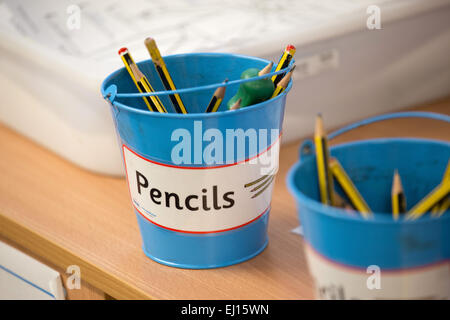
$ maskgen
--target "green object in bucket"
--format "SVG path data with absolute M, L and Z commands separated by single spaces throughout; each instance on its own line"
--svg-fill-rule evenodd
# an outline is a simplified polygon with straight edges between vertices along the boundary
M 249 106 L 257 103 L 262 102 L 270 98 L 274 91 L 274 84 L 269 77 L 266 79 L 262 79 L 249 82 L 242 83 L 239 88 L 238 92 L 227 103 L 228 109 L 236 103 L 241 98 L 240 106 L 241 108 Z M 260 70 L 256 68 L 251 68 L 244 71 L 241 75 L 241 79 L 247 79 L 257 77 Z

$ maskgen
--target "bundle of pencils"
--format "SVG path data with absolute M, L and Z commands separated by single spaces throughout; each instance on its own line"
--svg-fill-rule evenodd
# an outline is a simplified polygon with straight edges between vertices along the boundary
M 151 57 L 155 69 L 166 91 L 177 91 L 176 87 L 157 45 L 155 39 L 149 37 L 145 39 L 144 43 Z M 134 61 L 126 47 L 119 50 L 119 54 L 132 80 L 140 93 L 151 93 L 155 91 L 147 78 Z M 273 98 L 281 94 L 287 87 L 292 76 L 295 66 L 287 73 L 281 73 L 266 80 L 275 88 L 272 95 L 271 92 L 263 99 Z M 226 79 L 223 86 L 216 89 L 205 111 L 207 113 L 218 111 L 225 95 L 227 79 Z M 293 45 L 288 45 L 281 56 L 277 65 L 274 71 L 279 71 L 288 67 L 291 62 L 296 50 Z M 142 98 L 150 111 L 156 112 L 167 113 L 167 110 L 158 96 L 143 96 Z M 184 114 L 188 113 L 181 97 L 178 93 L 168 94 L 168 96 L 175 112 Z M 229 110 L 235 110 L 248 105 L 248 101 L 239 97 L 233 100 L 233 103 L 229 102 Z M 258 77 L 272 72 L 273 62 L 271 62 L 258 72 Z
M 406 218 L 414 220 L 419 218 L 428 212 L 431 212 L 432 216 L 439 217 L 447 211 L 448 211 L 450 204 L 450 161 L 449 159 L 447 166 L 440 184 L 437 186 L 427 195 L 407 212 Z
M 118 52 L 129 74 L 140 93 L 150 93 L 154 91 L 146 76 L 142 73 L 133 59 L 127 48 L 122 48 Z M 148 37 L 144 42 L 149 52 L 156 70 L 166 90 L 177 90 L 164 61 L 161 55 L 154 39 Z M 157 95 L 148 97 L 144 96 L 143 99 L 149 110 L 156 112 L 167 113 L 167 110 Z M 177 94 L 168 95 L 177 113 L 187 113 L 186 109 L 179 95 Z
M 328 142 L 323 123 L 322 116 L 319 114 L 316 118 L 315 133 L 314 137 L 316 156 L 316 161 L 319 189 L 321 202 L 324 204 L 342 207 L 348 210 L 352 209 L 359 212 L 365 218 L 370 218 L 371 210 L 344 169 L 336 158 L 330 158 L 328 148 Z M 333 178 L 342 191 L 345 195 L 345 199 L 338 194 L 334 189 L 334 183 Z
M 271 98 L 273 98 L 277 96 L 283 92 L 287 87 L 292 76 L 292 74 L 296 66 L 294 65 L 290 71 L 279 81 L 277 85 Z
M 227 103 L 229 110 L 235 110 L 274 98 L 281 94 L 286 88 L 287 88 L 295 68 L 295 64 L 287 73 L 283 72 L 266 79 L 258 79 L 251 83 L 242 83 L 236 95 L 231 98 Z M 280 71 L 288 67 L 291 63 L 296 50 L 296 48 L 292 45 L 288 45 L 281 56 L 275 68 L 275 72 Z M 272 71 L 273 63 L 272 61 L 257 73 L 253 67 L 242 72 L 241 78 L 246 79 L 257 76 L 262 76 L 268 74 Z
M 169 91 L 176 90 L 176 88 L 171 76 L 162 57 L 154 39 L 149 37 L 145 39 L 144 43 L 152 59 L 152 61 L 165 89 Z M 187 112 L 179 94 L 170 94 L 169 97 L 171 101 L 176 112 L 186 114 Z
M 314 137 L 316 156 L 316 160 L 318 180 L 321 202 L 328 205 L 333 205 L 333 184 L 332 175 L 329 166 L 329 153 L 327 143 L 328 145 L 327 137 L 325 133 L 322 116 L 319 113 L 316 118 L 315 132 Z
M 121 48 L 118 52 L 130 76 L 138 89 L 140 93 L 149 93 L 154 91 L 148 80 L 139 69 L 130 54 L 127 48 Z M 145 97 L 144 95 L 143 99 L 147 106 L 150 111 L 156 111 L 165 113 L 167 111 L 160 100 L 157 96 Z
M 365 218 L 369 218 L 372 213 L 370 208 L 342 166 L 336 158 L 330 158 L 329 154 L 327 137 L 324 128 L 322 116 L 319 114 L 316 118 L 316 122 L 314 139 L 315 143 L 316 161 L 320 199 L 323 204 L 330 205 L 353 210 L 358 212 Z M 441 182 L 431 192 L 408 211 L 407 208 L 406 197 L 398 170 L 394 171 L 391 193 L 391 197 L 392 215 L 394 220 L 398 220 L 401 214 L 404 214 L 406 219 L 417 219 L 430 211 L 433 217 L 439 217 L 450 209 L 450 160 L 449 160 Z M 343 197 L 334 188 L 335 185 L 339 187 Z
M 371 210 L 361 195 L 358 190 L 337 159 L 331 157 L 329 164 L 331 172 L 333 177 L 337 183 L 342 189 L 345 195 L 349 201 L 352 208 L 361 213 L 364 218 L 370 217 Z
M 296 51 L 296 47 L 292 45 L 288 45 L 285 49 L 279 61 L 275 70 L 275 72 L 283 69 L 289 66 L 290 63 Z M 284 76 L 284 74 L 277 74 L 279 75 L 275 75 L 271 78 L 275 86 L 276 87 L 280 81 L 281 81 Z

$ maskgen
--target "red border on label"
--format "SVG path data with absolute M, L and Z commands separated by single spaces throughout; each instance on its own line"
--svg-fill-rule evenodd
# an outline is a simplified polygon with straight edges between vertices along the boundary
M 151 220 L 144 214 L 134 205 L 131 193 L 128 176 L 127 166 L 124 153 L 124 150 L 122 150 L 122 154 L 124 163 L 127 182 L 130 199 L 132 203 L 133 208 L 144 218 L 148 221 L 155 225 L 164 229 L 182 233 L 197 234 L 202 234 L 217 233 L 222 232 L 229 231 L 243 227 L 255 221 L 264 215 L 271 207 L 270 202 L 269 205 L 263 212 L 253 219 L 241 225 L 225 229 L 218 230 L 212 231 L 189 231 L 176 229 L 163 226 Z M 275 142 L 271 145 L 265 150 L 257 155 L 251 158 L 238 162 L 221 166 L 207 167 L 181 167 L 174 165 L 170 165 L 156 162 L 148 159 L 138 154 L 132 150 L 124 144 L 122 144 L 122 149 L 126 148 L 128 150 L 135 155 L 142 159 L 147 161 L 158 165 L 180 169 L 211 169 L 227 167 L 250 161 L 250 160 L 260 156 L 262 154 L 270 149 L 280 140 L 281 134 L 280 134 Z
M 157 226 L 167 230 L 184 233 L 195 234 L 204 234 L 217 233 L 222 232 L 229 231 L 243 227 L 255 221 L 264 215 L 270 208 L 270 203 L 269 205 L 264 211 L 255 218 L 243 224 L 238 226 L 220 230 L 210 231 L 190 231 L 175 229 L 163 226 L 154 222 L 154 221 L 150 220 L 149 218 L 136 208 L 136 207 L 133 203 L 133 206 L 138 213 L 148 221 Z
M 305 241 L 304 244 L 312 254 L 316 256 L 320 260 L 325 261 L 329 263 L 342 270 L 355 273 L 366 273 L 366 268 L 348 265 L 342 263 L 331 259 L 325 256 L 321 253 L 311 246 L 311 244 Z M 438 261 L 433 263 L 430 263 L 426 265 L 413 267 L 399 267 L 398 269 L 386 268 L 381 269 L 383 273 L 394 274 L 405 274 L 411 272 L 425 271 L 429 269 L 450 263 L 450 259 L 443 259 L 442 261 Z

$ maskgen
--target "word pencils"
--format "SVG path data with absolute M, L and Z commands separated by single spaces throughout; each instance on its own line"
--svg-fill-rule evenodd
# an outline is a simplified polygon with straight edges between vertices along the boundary
M 333 184 L 332 177 L 331 173 L 329 169 L 329 161 L 328 163 L 329 156 L 327 144 L 327 138 L 324 129 L 322 116 L 319 114 L 316 118 L 314 141 L 315 143 L 316 159 L 319 187 L 321 200 L 322 204 L 333 205 Z
M 146 77 L 140 72 L 138 68 L 130 54 L 127 48 L 121 48 L 118 52 L 129 74 L 139 91 L 139 92 L 144 93 L 153 92 L 152 88 Z M 154 111 L 165 112 L 159 110 L 166 110 L 157 96 L 145 97 L 144 95 L 143 99 L 147 106 L 150 111 Z M 140 83 L 137 79 L 137 74 L 136 76 L 132 69 L 132 65 L 135 72 L 138 71 L 139 75 L 142 75 Z M 141 83 L 145 82 L 146 86 Z
M 144 42 L 147 49 L 152 59 L 154 65 L 166 90 L 172 91 L 176 89 L 175 85 L 169 73 L 165 63 L 156 44 L 156 41 L 152 38 L 146 38 Z M 187 112 L 179 94 L 170 94 L 169 97 L 177 113 L 182 113 L 186 114 Z
M 273 95 L 270 97 L 273 98 L 277 96 L 284 91 L 287 87 L 291 78 L 293 72 L 296 66 L 294 65 L 290 71 L 286 74 L 278 84 L 274 91 Z
M 279 71 L 287 67 L 290 63 L 296 51 L 296 47 L 292 45 L 288 45 L 282 55 L 279 61 L 275 70 L 275 71 Z M 275 75 L 271 78 L 275 86 L 276 87 L 279 81 L 283 78 L 284 74 L 277 74 L 279 75 Z
M 207 113 L 212 112 L 216 112 L 220 106 L 221 103 L 225 95 L 225 93 L 226 87 L 224 86 L 216 89 L 207 107 L 206 111 Z M 227 79 L 223 82 L 226 83 L 228 82 L 228 79 Z
M 400 177 L 397 170 L 395 170 L 393 177 L 392 190 L 391 195 L 392 207 L 392 211 L 393 217 L 396 221 L 399 217 L 399 214 L 402 213 L 406 212 L 406 199 L 404 193 L 403 188 Z
M 336 181 L 341 187 L 351 204 L 355 209 L 361 213 L 364 218 L 368 218 L 371 211 L 369 207 L 345 171 L 337 159 L 331 158 L 329 162 L 329 168 L 332 174 Z

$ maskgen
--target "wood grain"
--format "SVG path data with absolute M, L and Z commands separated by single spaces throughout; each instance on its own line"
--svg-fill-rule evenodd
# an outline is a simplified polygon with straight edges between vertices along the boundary
M 300 141 L 282 147 L 280 158 L 280 169 L 274 190 L 269 227 L 269 246 L 264 252 L 252 260 L 234 266 L 210 270 L 185 270 L 164 266 L 150 260 L 143 254 L 137 222 L 130 203 L 125 179 L 98 175 L 78 168 L 9 129 L 0 125 L 0 142 L 2 149 L 0 160 L 0 234 L 40 256 L 64 270 L 71 264 L 80 265 L 83 280 L 114 298 L 122 299 L 313 299 L 313 283 L 308 271 L 302 246 L 303 240 L 290 232 L 298 223 L 294 201 L 288 192 L 285 183 L 287 170 L 297 161 Z M 357 129 L 336 139 L 332 144 L 351 140 L 387 136 L 416 136 L 439 139 L 450 139 L 450 125 L 436 121 L 416 119 L 404 120 L 398 119 L 384 122 Z M 450 114 L 450 98 L 417 109 Z

